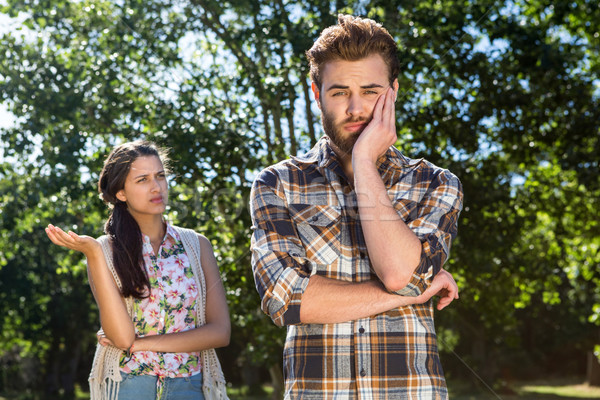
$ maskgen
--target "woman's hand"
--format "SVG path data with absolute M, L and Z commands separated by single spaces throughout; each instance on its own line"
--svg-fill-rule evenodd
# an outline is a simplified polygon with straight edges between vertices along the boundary
M 101 245 L 97 240 L 89 236 L 82 235 L 78 235 L 74 232 L 70 231 L 67 233 L 60 228 L 49 224 L 45 231 L 49 238 L 54 244 L 73 250 L 81 252 L 87 257 L 98 251 L 101 251 Z
M 135 328 L 127 311 L 126 304 L 107 264 L 100 242 L 92 237 L 77 234 L 71 231 L 67 233 L 61 229 L 49 224 L 45 230 L 52 243 L 73 250 L 81 252 L 86 256 L 88 267 L 88 280 L 93 294 L 100 311 L 100 318 L 103 329 L 102 336 L 106 331 L 106 337 L 98 336 L 99 342 L 103 345 L 109 344 L 121 349 L 129 349 L 135 338 Z
M 101 329 L 96 333 L 97 339 L 100 345 L 105 346 L 110 345 L 114 347 L 114 345 L 112 341 L 105 335 L 103 329 Z

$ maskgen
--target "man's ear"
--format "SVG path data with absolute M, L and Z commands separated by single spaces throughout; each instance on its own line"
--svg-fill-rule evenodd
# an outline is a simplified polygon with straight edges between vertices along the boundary
M 116 194 L 116 198 L 121 201 L 124 202 L 126 202 L 126 197 L 124 191 L 125 190 L 119 190 Z
M 313 82 L 311 82 L 311 88 L 319 109 L 321 109 L 321 104 L 320 93 L 319 89 L 315 83 Z
M 394 93 L 394 101 L 396 101 L 398 93 L 399 87 L 398 79 L 396 78 L 393 83 L 392 86 Z

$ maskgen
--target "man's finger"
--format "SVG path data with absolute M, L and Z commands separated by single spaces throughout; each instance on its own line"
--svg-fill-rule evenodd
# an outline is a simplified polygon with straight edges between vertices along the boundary
M 385 102 L 385 95 L 380 95 L 375 105 L 373 113 L 373 120 L 377 121 L 381 119 Z
M 447 292 L 447 297 L 451 298 L 455 298 L 456 294 L 457 291 L 455 286 L 451 284 L 446 288 Z
M 386 93 L 385 98 L 385 107 L 384 109 L 386 117 L 386 121 L 388 124 L 391 122 L 394 112 L 393 92 L 391 88 L 389 88 Z
M 438 301 L 437 309 L 440 310 L 441 310 L 450 304 L 453 300 L 453 299 L 454 298 L 445 296 L 446 297 L 441 298 L 439 302 Z

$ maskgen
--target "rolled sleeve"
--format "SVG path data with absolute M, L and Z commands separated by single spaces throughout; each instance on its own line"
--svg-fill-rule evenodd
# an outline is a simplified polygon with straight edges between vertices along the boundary
M 256 288 L 261 299 L 261 308 L 273 321 L 277 326 L 300 324 L 300 302 L 312 272 L 312 267 L 310 263 L 304 256 L 305 251 L 299 238 L 289 213 L 279 178 L 273 171 L 265 170 L 256 178 L 252 189 L 250 205 L 253 225 L 253 231 L 251 243 L 252 257 L 252 265 Z
M 439 170 L 438 174 L 433 179 L 425 195 L 418 204 L 415 214 L 416 218 L 406 221 L 408 226 L 417 236 L 421 242 L 421 255 L 419 263 L 407 286 L 395 293 L 405 296 L 418 296 L 430 286 L 435 275 L 439 272 L 449 256 L 452 241 L 457 235 L 458 220 L 462 207 L 463 199 L 462 186 L 458 178 L 447 170 Z

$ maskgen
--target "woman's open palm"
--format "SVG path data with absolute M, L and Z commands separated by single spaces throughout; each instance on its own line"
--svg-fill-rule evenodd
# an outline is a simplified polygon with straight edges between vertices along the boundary
M 60 228 L 49 224 L 45 231 L 51 241 L 55 244 L 73 250 L 81 252 L 86 256 L 101 248 L 100 243 L 95 239 L 89 236 L 83 235 L 79 235 L 74 232 L 70 231 L 67 233 Z

